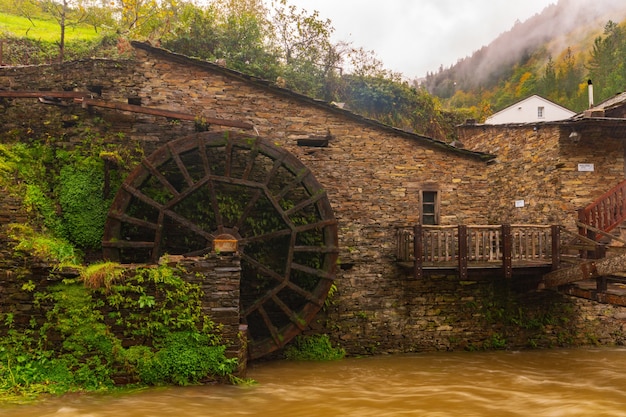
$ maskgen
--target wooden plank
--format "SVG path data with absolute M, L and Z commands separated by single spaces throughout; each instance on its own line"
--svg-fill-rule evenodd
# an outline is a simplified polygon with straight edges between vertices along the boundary
M 458 259 L 459 279 L 463 280 L 467 279 L 468 273 L 467 269 L 468 263 L 468 251 L 467 230 L 467 226 L 463 225 L 458 225 L 458 231 L 459 253 Z
M 558 269 L 561 260 L 560 239 L 560 228 L 557 224 L 550 227 L 552 232 L 551 251 L 552 270 Z
M 504 224 L 501 226 L 502 230 L 503 252 L 502 262 L 502 266 L 505 278 L 508 279 L 512 278 L 512 240 L 511 225 Z
M 192 114 L 173 111 L 163 109 L 143 107 L 144 106 L 133 105 L 122 103 L 112 103 L 101 100 L 96 100 L 85 98 L 81 99 L 76 99 L 76 101 L 81 102 L 83 107 L 88 107 L 92 106 L 130 112 L 153 115 L 182 120 L 188 120 L 193 121 L 200 119 L 209 124 L 247 129 L 253 129 L 253 125 L 245 122 L 201 116 Z
M 66 98 L 77 98 L 90 97 L 96 94 L 91 92 L 67 91 L 4 91 L 0 90 L 0 97 L 13 98 L 38 98 L 43 97 Z
M 413 244 L 414 250 L 413 257 L 414 255 L 413 275 L 414 279 L 421 279 L 423 275 L 423 233 L 421 225 L 414 225 L 414 230 L 413 232 L 414 236 L 414 240 Z
M 597 260 L 583 262 L 577 267 L 566 268 L 553 271 L 543 276 L 543 283 L 546 288 L 550 288 L 575 282 L 599 277 L 612 275 L 619 272 L 626 271 L 626 254 L 616 256 Z

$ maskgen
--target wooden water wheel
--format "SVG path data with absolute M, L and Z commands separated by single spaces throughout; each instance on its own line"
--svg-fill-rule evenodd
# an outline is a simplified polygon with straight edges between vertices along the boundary
M 262 139 L 228 132 L 203 132 L 169 142 L 144 160 L 127 178 L 118 192 L 108 214 L 103 242 L 104 258 L 126 263 L 156 262 L 162 254 L 200 256 L 213 250 L 213 242 L 216 236 L 227 234 L 237 238 L 241 255 L 242 271 L 240 304 L 242 321 L 248 325 L 249 355 L 253 360 L 282 347 L 305 328 L 323 305 L 334 278 L 337 258 L 337 224 L 325 192 L 309 170 L 292 154 Z

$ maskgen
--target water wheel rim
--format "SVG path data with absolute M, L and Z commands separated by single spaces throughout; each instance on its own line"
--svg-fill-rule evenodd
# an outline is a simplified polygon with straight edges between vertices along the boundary
M 103 242 L 104 258 L 124 262 L 140 262 L 156 262 L 162 254 L 196 255 L 212 251 L 212 241 L 220 234 L 226 233 L 236 236 L 242 249 L 241 321 L 248 325 L 248 354 L 251 359 L 259 358 L 281 348 L 306 328 L 323 306 L 335 278 L 338 251 L 337 223 L 326 192 L 308 168 L 291 153 L 265 139 L 226 131 L 222 132 L 202 132 L 177 139 L 162 146 L 142 161 L 128 176 L 115 196 L 107 217 Z M 194 238 L 187 248 L 181 241 L 190 237 Z M 281 253 L 274 257 L 271 249 Z M 232 200 L 229 207 L 223 200 Z

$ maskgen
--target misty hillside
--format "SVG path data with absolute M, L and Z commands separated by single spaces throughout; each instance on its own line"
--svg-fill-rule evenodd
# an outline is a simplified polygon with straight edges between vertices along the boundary
M 459 91 L 476 93 L 480 91 L 502 88 L 508 83 L 517 81 L 512 79 L 522 66 L 532 74 L 537 82 L 536 87 L 547 65 L 555 65 L 558 72 L 559 59 L 566 61 L 567 65 L 578 66 L 577 75 L 581 83 L 586 76 L 584 68 L 595 39 L 602 36 L 608 20 L 618 23 L 626 20 L 626 2 L 611 0 L 559 0 L 558 3 L 548 6 L 540 13 L 523 22 L 518 22 L 508 31 L 503 33 L 488 45 L 475 52 L 472 56 L 461 59 L 450 68 L 442 68 L 436 73 L 427 75 L 424 85 L 430 93 L 444 99 L 450 99 Z M 501 107 L 517 97 L 509 97 L 498 102 L 491 101 L 491 107 Z M 474 104 L 486 97 L 481 96 L 469 103 L 467 99 L 461 105 Z M 560 95 L 569 97 L 576 92 L 570 91 Z M 577 107 L 577 102 L 565 103 L 571 107 Z M 529 94 L 542 93 L 527 88 Z M 551 97 L 556 101 L 565 101 L 557 97 Z M 492 91 L 491 97 L 498 94 Z

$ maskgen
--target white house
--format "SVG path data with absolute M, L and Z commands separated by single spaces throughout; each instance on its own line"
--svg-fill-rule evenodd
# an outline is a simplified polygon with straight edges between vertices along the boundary
M 576 113 L 565 108 L 551 101 L 537 95 L 533 95 L 496 113 L 486 119 L 484 124 L 498 124 L 525 123 L 542 122 L 564 120 L 570 118 L 576 114 Z

